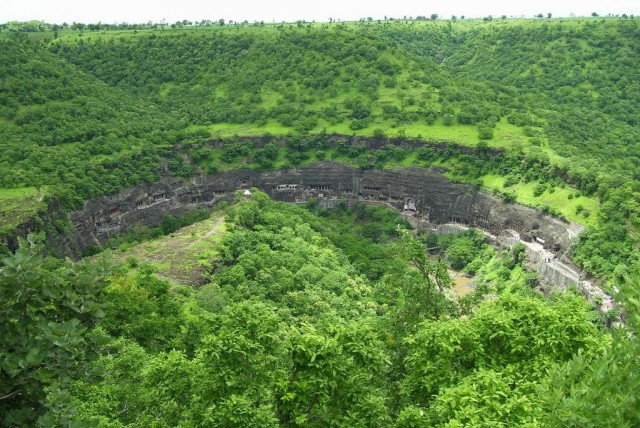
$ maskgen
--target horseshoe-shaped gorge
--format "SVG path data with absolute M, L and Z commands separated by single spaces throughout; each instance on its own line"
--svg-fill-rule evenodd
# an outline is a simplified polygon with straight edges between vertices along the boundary
M 118 24 L 105 19 L 118 8 L 98 8 L 97 23 L 68 22 L 82 8 L 56 3 L 59 22 L 16 21 L 10 6 L 0 29 L 0 426 L 317 427 L 640 426 L 640 126 L 640 21 L 634 8 L 585 11 L 592 16 L 554 16 L 560 10 L 540 10 L 534 19 L 497 17 L 486 1 L 479 5 L 491 16 L 445 16 L 387 1 L 379 15 L 363 3 L 360 21 L 349 22 L 326 2 L 317 10 L 334 16 L 326 23 L 302 14 L 295 23 L 265 16 L 249 23 L 259 8 L 231 2 L 237 14 L 209 5 L 206 11 L 176 3 L 180 21 L 152 22 L 158 4 L 148 5 L 144 24 L 131 21 L 144 5 L 127 6 Z M 262 2 L 269 13 L 299 13 L 303 9 Z
M 544 282 L 563 287 L 575 284 L 588 300 L 598 304 L 602 311 L 609 311 L 614 305 L 611 297 L 585 279 L 565 255 L 583 227 L 577 223 L 563 221 L 553 216 L 521 204 L 508 202 L 470 185 L 452 182 L 437 169 L 411 168 L 400 170 L 360 170 L 341 163 L 326 161 L 300 167 L 266 172 L 244 169 L 198 176 L 188 180 L 167 177 L 153 184 L 145 184 L 121 191 L 117 194 L 88 200 L 84 209 L 69 214 L 73 232 L 65 243 L 67 253 L 78 254 L 88 245 L 103 245 L 109 237 L 118 235 L 130 229 L 133 225 L 158 226 L 164 214 L 180 215 L 194 208 L 211 208 L 221 201 L 231 201 L 238 189 L 258 188 L 276 200 L 293 203 L 304 203 L 314 197 L 322 207 L 333 208 L 339 201 L 383 204 L 398 211 L 416 229 L 439 234 L 457 234 L 472 226 L 485 232 L 497 247 L 508 247 L 520 242 L 524 244 L 530 268 L 536 269 Z

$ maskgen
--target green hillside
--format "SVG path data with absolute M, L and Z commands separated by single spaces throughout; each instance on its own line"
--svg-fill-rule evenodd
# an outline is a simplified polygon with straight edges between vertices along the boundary
M 475 146 L 479 130 L 485 131 L 490 146 L 539 145 L 564 158 L 582 158 L 572 167 L 600 170 L 597 162 L 605 160 L 608 166 L 624 172 L 635 170 L 640 152 L 637 127 L 638 107 L 637 20 L 594 20 L 504 21 L 473 26 L 467 23 L 381 23 L 320 25 L 304 28 L 289 26 L 181 31 L 111 37 L 96 35 L 63 39 L 51 44 L 52 51 L 112 86 L 137 95 L 146 96 L 189 124 L 206 126 L 225 135 L 225 124 L 251 124 L 255 132 L 283 133 L 289 130 L 371 134 L 378 127 L 391 137 L 404 130 L 404 135 L 449 140 Z
M 204 21 L 199 23 L 52 25 L 36 21 L 0 24 L 0 255 L 0 426 L 207 427 L 211 426 L 400 427 L 524 426 L 529 427 L 639 426 L 640 212 L 640 25 L 635 17 L 559 19 L 393 20 L 338 23 L 245 24 Z M 526 269 L 524 245 L 497 251 L 478 230 L 456 236 L 414 235 L 397 213 L 379 206 L 337 203 L 336 209 L 320 209 L 312 199 L 304 206 L 275 202 L 257 189 L 216 205 L 214 213 L 195 209 L 180 217 L 165 214 L 157 228 L 138 225 L 100 247 L 88 244 L 83 261 L 55 258 L 40 234 L 19 239 L 19 249 L 10 248 L 14 237 L 29 230 L 64 235 L 72 226 L 60 215 L 83 207 L 85 200 L 165 177 L 194 181 L 202 174 L 246 168 L 259 172 L 294 167 L 327 159 L 363 169 L 439 168 L 452 181 L 465 183 L 586 227 L 569 254 L 575 264 L 616 298 L 621 308 L 600 314 L 573 288 L 542 296 L 538 274 Z M 464 278 L 465 294 L 451 281 Z
M 0 426 L 79 427 L 640 427 L 640 248 L 640 25 L 634 17 L 539 19 L 367 20 L 346 23 L 226 24 L 223 20 L 164 24 L 48 24 L 37 21 L 0 24 L 0 365 Z M 572 260 L 615 298 L 620 307 L 598 311 L 573 285 L 562 291 L 545 285 L 530 264 L 524 243 L 497 250 L 482 231 L 470 229 L 454 237 L 414 233 L 398 213 L 381 206 L 337 201 L 334 209 L 321 208 L 313 198 L 301 205 L 276 202 L 256 188 L 235 193 L 209 211 L 194 208 L 179 217 L 164 213 L 155 228 L 137 223 L 121 235 L 87 245 L 83 261 L 58 258 L 45 244 L 45 231 L 62 240 L 72 228 L 63 214 L 81 208 L 85 200 L 163 178 L 195 182 L 201 174 L 245 168 L 261 172 L 331 160 L 362 169 L 437 168 L 451 179 L 586 226 L 570 252 Z
M 316 24 L 244 25 L 120 31 L 70 31 L 1 34 L 0 138 L 4 148 L 0 162 L 0 186 L 46 188 L 48 197 L 60 199 L 66 210 L 80 207 L 82 200 L 157 178 L 163 163 L 178 177 L 229 169 L 253 159 L 257 169 L 292 166 L 328 157 L 366 168 L 437 164 L 449 168 L 451 176 L 592 227 L 575 251 L 574 259 L 589 272 L 608 277 L 617 268 L 620 277 L 638 253 L 635 243 L 638 229 L 640 142 L 638 127 L 638 23 L 634 18 L 606 19 L 505 20 L 428 22 L 404 21 Z M 504 156 L 488 164 L 486 158 L 473 159 L 450 153 L 371 152 L 354 147 L 335 152 L 308 139 L 333 134 L 406 139 L 504 150 Z M 246 136 L 293 136 L 304 137 L 276 153 L 257 150 L 251 145 L 231 146 Z M 225 150 L 213 149 L 203 142 L 211 138 L 226 140 Z M 5 219 L 24 218 L 9 205 L 3 208 Z M 563 190 L 552 197 L 541 196 L 558 188 Z M 9 221 L 9 231 L 18 223 Z
M 127 266 L 114 267 L 101 257 L 90 264 L 42 260 L 37 239 L 26 242 L 14 257 L 5 259 L 2 280 L 2 314 L 13 320 L 29 304 L 20 324 L 11 322 L 0 340 L 3 361 L 0 392 L 10 398 L 0 402 L 4 425 L 40 425 L 173 426 L 492 426 L 533 426 L 637 424 L 639 412 L 632 397 L 638 385 L 637 337 L 609 332 L 594 309 L 574 292 L 555 293 L 548 299 L 533 290 L 538 276 L 524 271 L 521 249 L 497 253 L 479 232 L 470 231 L 458 237 L 415 237 L 403 227 L 397 213 L 373 205 L 315 211 L 273 201 L 255 188 L 250 198 L 241 197 L 208 220 L 161 239 L 119 250 L 118 259 L 126 258 Z M 476 275 L 472 292 L 462 297 L 454 294 L 446 263 Z M 199 261 L 202 287 L 194 288 L 165 281 L 195 259 Z M 628 305 L 629 326 L 637 326 L 637 308 Z M 177 270 L 166 265 L 174 253 Z

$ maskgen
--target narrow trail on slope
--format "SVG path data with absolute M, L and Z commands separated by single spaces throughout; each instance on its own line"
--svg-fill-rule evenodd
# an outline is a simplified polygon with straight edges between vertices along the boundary
M 216 238 L 224 232 L 224 214 L 215 212 L 209 219 L 185 227 L 169 235 L 150 241 L 141 243 L 121 252 L 114 252 L 114 258 L 122 263 L 133 257 L 139 264 L 148 263 L 154 266 L 158 276 L 176 283 L 187 285 L 195 285 L 201 282 L 204 267 L 200 262 L 204 253 L 214 251 L 220 239 Z

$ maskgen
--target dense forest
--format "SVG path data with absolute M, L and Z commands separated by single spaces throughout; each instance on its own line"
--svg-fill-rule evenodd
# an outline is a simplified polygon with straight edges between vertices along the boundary
M 450 169 L 453 178 L 483 186 L 510 199 L 530 204 L 590 226 L 574 252 L 574 260 L 585 270 L 600 277 L 623 277 L 638 258 L 637 243 L 639 202 L 638 67 L 638 23 L 634 18 L 608 19 L 503 20 L 427 22 L 420 21 L 311 24 L 193 26 L 164 30 L 72 29 L 38 32 L 6 30 L 1 33 L 0 137 L 3 143 L 0 177 L 8 207 L 0 214 L 2 231 L 9 233 L 39 210 L 42 198 L 56 199 L 67 209 L 77 209 L 85 199 L 158 178 L 163 165 L 182 177 L 248 164 L 260 169 L 290 166 L 331 157 L 365 168 L 440 164 Z M 314 142 L 320 136 L 333 134 L 423 140 L 424 150 L 412 153 L 393 149 L 373 153 L 349 142 L 338 151 Z M 429 141 L 505 150 L 503 158 L 491 164 L 449 152 L 432 152 Z M 272 146 L 259 150 L 241 137 L 294 137 L 286 153 Z M 558 186 L 576 190 L 563 200 L 544 201 Z M 211 148 L 210 138 L 225 140 L 224 150 Z
M 638 344 L 640 262 L 640 26 L 636 18 L 612 18 L 359 21 L 352 23 L 232 24 L 221 21 L 181 22 L 171 25 L 52 25 L 35 22 L 0 25 L 0 250 L 0 319 L 5 333 L 0 338 L 0 424 L 7 426 L 532 426 L 640 426 Z M 497 251 L 474 229 L 455 237 L 414 234 L 396 213 L 379 207 L 341 204 L 333 210 L 276 203 L 257 189 L 209 212 L 194 211 L 181 218 L 166 216 L 157 228 L 137 226 L 80 261 L 56 259 L 45 245 L 44 234 L 70 231 L 69 221 L 46 214 L 53 207 L 62 214 L 81 208 L 88 199 L 168 176 L 185 179 L 241 167 L 264 171 L 298 166 L 330 158 L 362 169 L 440 168 L 449 178 L 587 226 L 570 250 L 573 262 L 619 300 L 625 324 L 608 328 L 621 313 L 600 314 L 573 289 L 542 296 L 537 275 L 525 269 L 524 247 Z M 186 257 L 160 263 L 145 253 L 145 245 L 184 249 Z M 469 294 L 456 292 L 451 272 L 474 277 L 475 288 Z M 8 244 L 27 224 L 33 233 L 21 238 L 17 250 Z M 197 273 L 193 284 L 180 281 L 186 267 Z M 167 275 L 171 262 L 183 265 L 176 275 Z
M 413 237 L 396 214 L 381 207 L 361 205 L 332 211 L 303 208 L 272 201 L 254 188 L 249 200 L 239 193 L 234 204 L 219 209 L 226 231 L 200 253 L 205 284 L 197 289 L 170 283 L 154 274 L 154 267 L 133 256 L 116 266 L 105 257 L 79 263 L 42 257 L 40 236 L 31 236 L 4 265 L 2 280 L 3 349 L 1 406 L 4 425 L 79 426 L 517 426 L 634 426 L 640 423 L 636 395 L 639 384 L 638 339 L 621 331 L 608 332 L 597 312 L 574 292 L 557 293 L 546 299 L 532 288 L 537 279 L 524 271 L 521 248 L 499 254 L 474 230 L 457 237 Z M 470 295 L 454 297 L 446 263 L 476 274 L 478 285 Z M 638 301 L 632 300 L 628 307 L 629 327 L 637 328 Z

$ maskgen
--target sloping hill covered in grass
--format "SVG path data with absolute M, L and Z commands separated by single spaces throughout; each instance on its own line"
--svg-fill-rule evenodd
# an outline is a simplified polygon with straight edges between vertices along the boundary
M 0 134 L 4 147 L 0 158 L 0 184 L 4 187 L 47 187 L 46 194 L 59 199 L 66 210 L 79 207 L 84 199 L 113 192 L 167 173 L 185 177 L 246 164 L 263 169 L 296 165 L 328 157 L 349 159 L 363 168 L 433 163 L 449 168 L 452 178 L 490 187 L 508 197 L 545 208 L 591 225 L 598 239 L 611 235 L 612 229 L 632 231 L 613 234 L 626 243 L 618 249 L 605 251 L 587 269 L 602 276 L 634 258 L 637 252 L 632 237 L 640 226 L 638 103 L 638 20 L 627 18 L 596 19 L 511 20 L 426 22 L 406 21 L 251 26 L 244 25 L 128 31 L 63 31 L 59 34 L 37 33 L 35 38 L 18 32 L 1 39 Z M 460 144 L 477 148 L 480 154 L 491 148 L 504 149 L 505 156 L 489 166 L 487 156 L 469 157 L 457 151 L 433 153 L 428 147 L 403 153 L 392 148 L 389 137 Z M 369 151 L 349 142 L 337 149 L 304 142 L 332 134 L 366 136 L 391 145 L 388 151 Z M 519 185 L 527 189 L 568 189 L 547 199 L 521 193 Z M 566 201 L 569 194 L 599 199 L 600 206 L 592 202 Z M 258 148 L 241 137 L 263 136 Z M 2 218 L 20 218 L 7 211 Z
M 497 251 L 474 229 L 457 236 L 413 235 L 397 213 L 378 206 L 336 204 L 335 210 L 278 203 L 256 189 L 216 206 L 217 212 L 191 211 L 181 218 L 165 215 L 157 228 L 134 225 L 129 233 L 109 239 L 117 263 L 102 256 L 77 262 L 46 254 L 42 236 L 30 235 L 0 263 L 0 424 L 4 426 L 312 426 L 549 426 L 639 426 L 640 281 L 638 244 L 640 201 L 637 125 L 639 52 L 637 19 L 576 20 L 394 21 L 352 23 L 212 26 L 201 28 L 136 27 L 130 31 L 111 31 L 98 24 L 53 32 L 0 34 L 0 232 L 4 237 L 48 204 L 72 211 L 86 199 L 164 176 L 185 187 L 205 173 L 242 167 L 269 171 L 331 158 L 360 168 L 439 167 L 449 177 L 587 224 L 571 256 L 581 267 L 618 287 L 625 325 L 606 327 L 622 314 L 616 309 L 602 315 L 572 290 L 541 295 L 537 273 L 527 271 L 524 244 Z M 465 296 L 454 296 L 448 267 L 473 277 L 473 290 Z M 71 228 L 57 216 L 44 230 Z
M 189 226 L 180 229 L 164 237 L 133 246 L 123 245 L 114 253 L 114 259 L 119 262 L 125 263 L 134 268 L 142 264 L 152 266 L 158 276 L 165 278 L 175 283 L 187 285 L 196 285 L 202 283 L 202 276 L 206 268 L 211 269 L 211 260 L 216 254 L 216 244 L 220 241 L 225 230 L 223 213 L 217 211 L 210 218 Z

